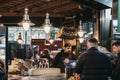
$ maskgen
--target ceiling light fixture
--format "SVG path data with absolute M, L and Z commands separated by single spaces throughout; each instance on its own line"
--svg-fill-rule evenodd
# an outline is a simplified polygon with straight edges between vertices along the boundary
M 49 16 L 49 13 L 47 11 L 46 16 L 44 27 L 44 31 L 47 33 L 49 33 L 51 29 L 52 25 L 51 27 Z
M 25 10 L 25 12 L 23 16 L 23 20 L 19 23 L 18 24 L 18 25 L 23 26 L 24 30 L 26 31 L 31 27 L 29 26 L 34 26 L 35 24 L 30 21 L 29 14 L 28 13 L 29 9 L 27 7 L 23 10 Z
M 21 44 L 23 40 L 21 36 L 21 32 L 20 31 L 18 37 L 17 41 L 20 45 Z
M 86 30 L 85 32 L 82 28 L 82 21 L 80 19 L 79 26 L 79 31 L 77 32 L 79 36 L 79 37 L 83 37 L 86 32 Z
M 51 45 L 54 41 L 53 37 L 52 36 L 52 32 L 49 39 L 49 41 Z

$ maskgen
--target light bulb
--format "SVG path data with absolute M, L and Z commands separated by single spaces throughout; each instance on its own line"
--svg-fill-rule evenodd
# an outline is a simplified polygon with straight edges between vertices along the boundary
M 51 32 L 50 31 L 50 25 L 46 24 L 44 27 L 44 31 L 47 33 Z
M 83 29 L 82 31 L 81 29 L 78 33 L 79 37 L 83 37 L 84 33 Z
M 49 40 L 50 44 L 51 44 L 55 41 L 52 39 Z
M 20 40 L 19 38 L 18 43 L 21 44 L 22 42 L 21 38 Z
M 23 27 L 26 32 L 30 27 L 30 26 L 29 22 L 23 22 Z
M 84 39 L 85 38 L 79 38 L 79 42 L 82 43 L 83 43 Z

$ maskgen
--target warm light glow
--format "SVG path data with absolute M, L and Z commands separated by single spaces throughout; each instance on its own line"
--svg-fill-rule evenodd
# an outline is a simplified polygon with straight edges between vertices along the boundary
M 83 43 L 84 39 L 83 37 L 81 38 L 79 38 L 79 42 L 82 43 Z
M 26 32 L 30 27 L 30 26 L 29 22 L 23 22 L 23 27 Z
M 79 30 L 78 33 L 79 37 L 83 37 L 85 32 L 83 30 Z
M 54 41 L 54 38 L 53 40 L 52 35 L 51 33 L 49 41 L 51 45 Z
M 21 33 L 19 33 L 17 41 L 20 45 L 21 44 L 23 40 L 22 41 Z
M 20 44 L 22 43 L 22 40 L 21 41 L 20 39 L 16 41 Z
M 50 44 L 51 44 L 55 41 L 52 39 L 49 40 Z
M 44 31 L 47 33 L 51 32 L 50 31 L 50 25 L 46 24 L 44 26 Z

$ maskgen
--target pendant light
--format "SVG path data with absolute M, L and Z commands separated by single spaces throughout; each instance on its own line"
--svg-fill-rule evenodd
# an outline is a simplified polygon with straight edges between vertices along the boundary
M 24 30 L 26 31 L 31 27 L 29 26 L 34 26 L 35 24 L 30 21 L 29 14 L 28 13 L 29 9 L 27 7 L 24 9 L 24 13 L 25 12 L 23 16 L 23 20 L 19 23 L 18 24 L 18 25 L 23 26 Z
M 49 39 L 49 41 L 51 45 L 54 41 L 53 37 L 52 36 L 52 32 Z
M 23 40 L 21 36 L 21 32 L 20 31 L 18 37 L 17 41 L 20 45 L 21 44 Z
M 44 27 L 44 31 L 47 33 L 49 33 L 51 29 L 51 26 L 49 17 L 49 13 L 47 11 L 46 16 Z
M 82 29 L 82 21 L 80 19 L 79 26 L 79 31 L 77 32 L 79 36 L 79 37 L 83 37 L 86 32 Z

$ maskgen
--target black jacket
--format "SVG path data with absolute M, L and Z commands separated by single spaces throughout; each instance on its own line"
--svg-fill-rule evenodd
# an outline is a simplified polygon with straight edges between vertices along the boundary
M 112 76 L 113 80 L 120 80 L 120 52 L 118 55 L 118 58 L 116 66 L 114 70 L 113 71 L 113 75 Z
M 100 52 L 100 50 L 99 52 L 97 48 L 93 47 L 89 49 L 88 50 L 86 53 L 82 54 L 81 55 L 76 66 L 75 72 L 79 74 L 80 74 L 80 80 L 109 80 L 107 79 L 108 77 L 109 76 L 110 76 L 112 72 L 112 65 L 108 56 L 103 53 Z
M 68 58 L 70 60 L 76 60 L 76 58 L 74 54 L 70 53 L 65 53 L 63 49 L 60 53 L 58 53 L 53 61 L 53 67 L 55 67 L 60 68 L 62 73 L 66 72 L 65 71 L 65 66 L 64 62 L 63 62 L 65 58 Z

